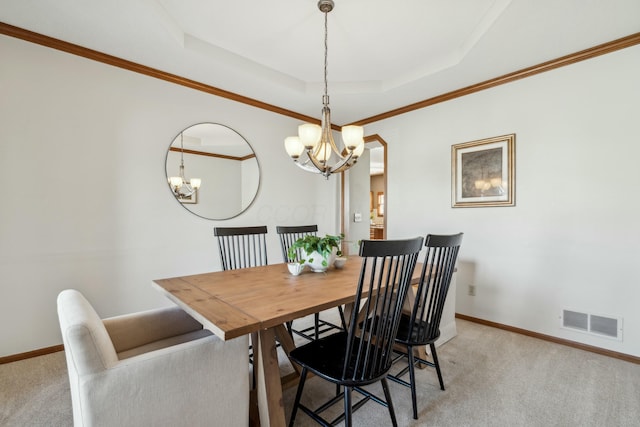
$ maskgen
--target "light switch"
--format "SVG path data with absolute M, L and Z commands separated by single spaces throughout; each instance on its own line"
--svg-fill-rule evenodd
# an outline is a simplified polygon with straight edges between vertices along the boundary
M 356 212 L 355 214 L 354 212 L 354 222 L 361 222 L 362 220 L 362 214 L 360 212 Z

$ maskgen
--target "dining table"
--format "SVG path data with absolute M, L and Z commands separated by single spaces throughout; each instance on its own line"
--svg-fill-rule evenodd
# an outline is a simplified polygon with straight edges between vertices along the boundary
M 350 319 L 354 309 L 354 300 L 361 270 L 361 257 L 351 256 L 342 268 L 329 267 L 326 272 L 314 272 L 307 270 L 298 275 L 291 275 L 285 263 L 233 270 L 220 271 L 155 280 L 152 285 L 220 338 L 227 341 L 250 333 L 252 340 L 255 389 L 260 425 L 264 427 L 271 426 L 284 426 L 286 421 L 282 395 L 284 385 L 295 383 L 301 370 L 295 363 L 293 373 L 281 379 L 276 346 L 278 341 L 287 356 L 296 346 L 284 325 L 288 322 L 344 304 L 345 319 Z M 415 284 L 419 279 L 420 267 L 416 266 L 413 279 Z

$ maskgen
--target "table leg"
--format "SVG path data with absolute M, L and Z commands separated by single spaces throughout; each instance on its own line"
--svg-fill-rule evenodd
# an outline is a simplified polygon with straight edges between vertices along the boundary
M 346 324 L 348 329 L 354 307 L 354 303 L 348 303 L 344 305 L 343 311 L 345 319 Z
M 426 346 L 419 346 L 415 348 L 414 349 L 414 355 L 424 360 L 427 360 L 427 357 Z M 427 368 L 428 365 L 426 365 L 422 363 L 418 363 L 417 365 L 418 369 L 423 369 Z
M 290 352 L 296 348 L 293 339 L 289 333 L 284 325 L 279 325 L 274 328 L 275 335 L 280 343 L 287 357 L 289 356 Z M 291 362 L 292 366 L 296 372 L 299 377 L 302 369 L 298 364 Z
M 279 369 L 276 347 L 274 329 L 266 329 L 259 332 L 258 337 L 257 354 L 254 346 L 254 363 L 256 371 L 256 389 L 260 419 L 260 423 L 262 427 L 277 427 L 285 425 L 285 418 Z

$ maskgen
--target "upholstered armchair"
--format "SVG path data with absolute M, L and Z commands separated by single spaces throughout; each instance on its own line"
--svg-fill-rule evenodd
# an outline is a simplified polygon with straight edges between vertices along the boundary
M 58 295 L 57 306 L 69 376 L 75 426 L 211 426 L 211 425 L 247 427 L 249 410 L 249 381 L 248 340 L 247 336 L 223 342 L 178 307 L 148 311 L 101 320 L 89 302 L 77 290 L 65 290 Z

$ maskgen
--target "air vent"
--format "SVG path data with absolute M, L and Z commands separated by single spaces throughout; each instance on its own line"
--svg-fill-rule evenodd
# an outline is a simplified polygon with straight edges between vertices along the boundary
M 613 338 L 617 338 L 618 334 L 618 319 L 594 315 L 590 315 L 590 328 L 591 332 L 601 334 Z
M 563 309 L 561 317 L 562 327 L 569 329 L 587 333 L 593 335 L 601 336 L 622 341 L 622 317 L 598 315 L 573 310 Z
M 568 328 L 577 329 L 584 331 L 589 331 L 589 314 L 583 313 L 567 310 L 563 310 L 563 326 Z

